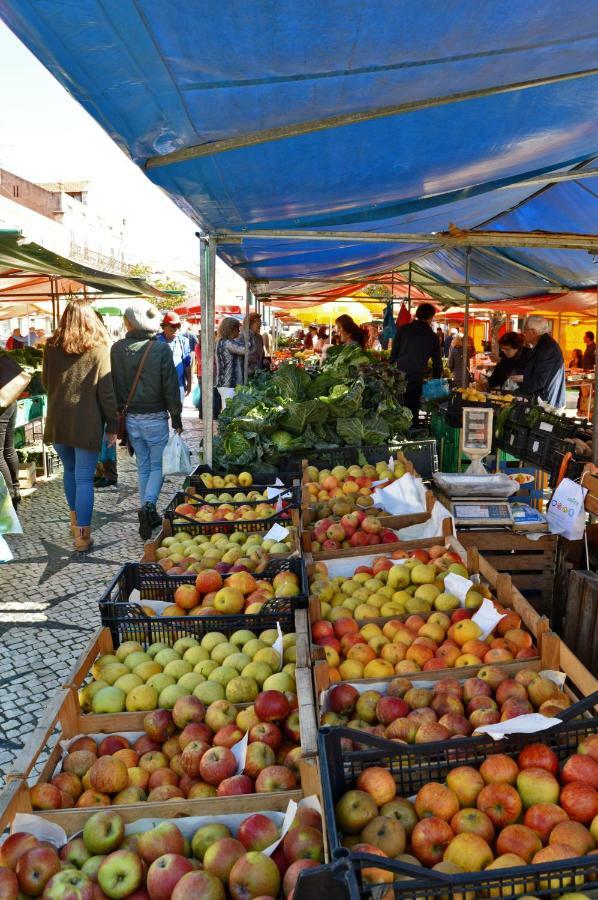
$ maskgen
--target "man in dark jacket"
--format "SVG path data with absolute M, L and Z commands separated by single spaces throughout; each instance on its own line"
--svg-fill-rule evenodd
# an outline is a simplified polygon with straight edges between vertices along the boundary
M 428 372 L 428 363 L 431 358 L 433 368 L 432 373 L 434 378 L 439 378 L 442 373 L 441 351 L 437 335 L 433 330 L 432 324 L 436 311 L 432 304 L 424 303 L 417 308 L 414 319 L 411 323 L 401 326 L 393 340 L 390 361 L 406 374 L 405 406 L 411 410 L 413 418 L 412 425 L 418 426 L 419 412 L 423 382 Z
M 162 455 L 169 438 L 169 413 L 174 431 L 182 431 L 182 403 L 177 373 L 172 353 L 167 343 L 154 340 L 161 321 L 160 312 L 146 300 L 133 300 L 123 313 L 127 336 L 115 343 L 111 350 L 111 366 L 118 411 L 122 412 L 126 406 L 126 426 L 128 438 L 136 457 L 141 506 L 138 512 L 140 537 L 145 541 L 161 522 L 155 506 L 163 484 Z M 141 375 L 132 393 L 136 375 L 142 364 Z
M 588 330 L 584 335 L 583 339 L 586 346 L 584 351 L 582 364 L 585 371 L 594 371 L 596 359 L 596 345 L 594 332 Z
M 564 408 L 566 400 L 565 383 L 565 367 L 560 345 L 549 335 L 550 323 L 544 316 L 531 315 L 526 319 L 523 332 L 526 343 L 532 347 L 532 351 L 525 365 L 523 375 L 514 376 L 512 380 L 522 382 L 522 393 L 544 401 L 558 409 Z

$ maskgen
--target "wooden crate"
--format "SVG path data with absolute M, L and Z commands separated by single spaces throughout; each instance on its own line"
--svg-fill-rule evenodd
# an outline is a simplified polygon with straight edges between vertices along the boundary
M 142 803 L 134 805 L 121 805 L 113 807 L 127 824 L 146 818 L 174 819 L 183 816 L 219 816 L 238 813 L 250 815 L 257 812 L 270 811 L 286 811 L 289 800 L 299 801 L 304 795 L 302 790 L 285 792 L 254 794 L 196 800 L 172 800 L 160 803 Z M 21 779 L 9 781 L 0 792 L 0 835 L 10 828 L 16 813 L 31 813 L 27 783 Z M 87 820 L 99 810 L 96 806 L 91 808 L 58 810 L 45 812 L 35 811 L 34 815 L 44 820 L 59 825 L 66 833 L 68 838 L 81 832 Z
M 84 714 L 80 711 L 76 687 L 70 686 L 61 689 L 51 700 L 6 777 L 7 783 L 16 782 L 22 783 L 23 787 L 18 800 L 20 812 L 32 812 L 27 786 L 29 781 L 50 781 L 64 753 L 60 743 L 84 734 L 114 734 L 143 731 L 144 712 L 128 712 L 109 715 Z M 248 811 L 267 809 L 285 809 L 289 799 L 315 794 L 321 799 L 319 768 L 317 754 L 317 729 L 311 673 L 309 669 L 296 669 L 296 679 L 301 736 L 302 758 L 299 763 L 300 777 L 300 790 L 270 794 L 245 795 L 229 798 L 216 798 L 230 801 L 254 798 L 253 805 L 247 807 Z M 168 815 L 203 815 L 207 800 L 174 800 L 168 801 Z M 163 815 L 164 803 L 146 802 L 119 806 L 119 811 L 141 809 L 146 817 Z M 69 823 L 73 815 L 92 811 L 70 809 L 36 813 L 61 825 L 64 818 Z M 52 744 L 48 757 L 36 778 L 34 771 L 43 753 Z M 281 806 L 271 806 L 272 798 L 279 798 Z M 221 808 L 208 805 L 207 813 Z M 223 813 L 234 811 L 229 803 Z M 0 805 L 0 820 L 3 811 Z M 213 803 L 215 798 L 208 798 Z M 283 803 L 280 797 L 286 798 Z
M 312 543 L 309 533 L 305 529 L 302 533 L 303 552 L 310 554 L 314 561 L 335 559 L 339 557 L 354 557 L 372 554 L 388 554 L 398 550 L 407 550 L 430 547 L 436 544 L 444 544 L 446 539 L 453 536 L 453 530 L 452 519 L 447 517 L 442 521 L 442 533 L 434 537 L 407 541 L 399 541 L 338 550 L 326 551 L 312 551 Z M 395 530 L 428 521 L 429 513 L 400 517 L 386 517 L 385 522 L 385 527 L 389 527 Z M 387 519 L 392 519 L 393 523 L 388 523 Z
M 477 547 L 492 566 L 499 572 L 506 572 L 510 574 L 514 585 L 525 594 L 530 593 L 535 600 L 535 604 L 541 613 L 548 615 L 551 609 L 557 553 L 557 535 L 545 534 L 539 540 L 531 541 L 523 534 L 518 534 L 512 531 L 480 530 L 458 530 L 458 540 L 466 547 Z
M 583 487 L 587 489 L 588 492 L 585 499 L 585 505 L 586 511 L 595 516 L 598 516 L 598 476 L 590 474 L 589 472 L 584 472 L 580 482 Z
M 101 626 L 94 634 L 75 662 L 63 686 L 73 686 L 78 689 L 82 686 L 89 674 L 94 661 L 100 656 L 114 652 L 114 646 L 110 629 Z M 310 655 L 310 631 L 308 610 L 301 609 L 295 611 L 294 615 L 297 653 L 296 668 L 309 667 Z M 251 629 L 251 616 L 247 616 L 246 628 Z
M 521 616 L 522 623 L 532 635 L 538 649 L 539 659 L 548 661 L 549 645 L 543 646 L 545 636 L 549 631 L 549 620 L 537 612 L 512 583 L 510 576 L 505 573 L 499 573 L 473 546 L 465 551 L 454 538 L 449 538 L 445 545 L 466 556 L 466 565 L 470 574 L 478 574 L 490 587 L 497 601 L 506 608 L 512 609 Z M 316 695 L 330 684 L 328 665 L 324 657 L 323 648 L 312 644 L 312 663 Z M 434 671 L 440 673 L 440 677 L 454 677 L 457 671 L 467 677 L 474 676 L 480 666 L 473 666 L 460 669 L 450 668 Z M 310 614 L 312 622 L 320 618 L 319 611 L 319 601 L 315 598 L 310 598 Z M 392 619 L 400 620 L 407 617 L 394 616 L 384 618 L 366 620 L 381 625 Z M 361 679 L 360 682 L 379 681 L 384 679 Z M 495 663 L 503 668 L 512 663 Z M 521 662 L 529 664 L 533 658 Z M 308 565 L 308 575 L 312 566 Z M 548 663 L 542 668 L 549 668 Z M 405 677 L 412 678 L 408 673 Z
M 598 673 L 598 575 L 588 571 L 573 570 L 570 575 L 566 604 L 564 612 L 563 637 L 566 644 L 585 666 L 594 674 Z
M 553 670 L 565 673 L 567 677 L 564 688 L 571 700 L 575 702 L 598 692 L 598 681 L 571 652 L 560 638 L 553 632 L 546 632 L 543 641 L 543 658 L 520 660 L 498 664 L 511 677 L 523 669 L 531 669 L 535 671 Z M 416 686 L 421 682 L 427 683 L 436 682 L 447 677 L 447 671 L 453 672 L 452 676 L 461 682 L 476 675 L 481 666 L 475 666 L 449 670 L 419 672 L 404 676 Z M 321 693 L 339 682 L 331 682 L 324 671 L 317 667 L 314 672 L 317 718 L 320 722 L 320 701 Z M 392 682 L 393 678 L 384 679 L 354 680 L 348 683 L 365 685 L 369 683 L 388 684 Z
M 158 562 L 156 554 L 161 545 L 164 538 L 174 536 L 173 527 L 170 519 L 163 519 L 161 530 L 156 537 L 146 542 L 141 560 L 142 563 L 154 563 Z M 295 528 L 293 545 L 290 553 L 286 555 L 271 555 L 270 558 L 274 560 L 287 558 L 288 555 L 301 555 L 301 542 L 300 538 L 301 530 L 301 518 L 299 509 L 292 509 L 291 514 L 292 524 Z M 184 531 L 184 526 L 177 526 L 179 531 Z M 190 527 L 193 527 L 193 523 L 189 522 Z

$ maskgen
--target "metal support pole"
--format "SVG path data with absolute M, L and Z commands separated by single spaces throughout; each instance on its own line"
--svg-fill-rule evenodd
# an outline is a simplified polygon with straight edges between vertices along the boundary
M 200 289 L 202 366 L 201 370 L 202 384 L 203 453 L 203 460 L 205 464 L 212 466 L 213 428 L 214 355 L 215 337 L 215 273 L 216 239 L 211 235 L 208 239 L 200 237 Z
M 407 299 L 409 313 L 411 310 L 411 298 L 412 276 L 412 264 L 413 263 L 409 262 L 408 267 L 408 292 Z
M 465 257 L 465 295 L 464 318 L 464 329 L 462 351 L 462 365 L 461 380 L 464 387 L 468 382 L 467 376 L 468 368 L 468 347 L 469 325 L 470 282 L 470 257 L 471 249 L 467 247 Z
M 244 358 L 244 377 L 243 379 L 245 385 L 248 380 L 249 341 L 249 318 L 251 298 L 251 291 L 248 283 L 246 284 L 245 295 L 245 315 L 243 332 L 244 336 L 244 342 L 246 351 Z

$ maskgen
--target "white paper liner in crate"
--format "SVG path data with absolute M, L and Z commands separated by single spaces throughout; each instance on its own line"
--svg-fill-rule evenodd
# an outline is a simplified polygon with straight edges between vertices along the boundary
M 523 715 L 506 721 L 478 727 L 475 731 L 473 735 L 486 734 L 496 741 L 502 740 L 506 736 L 514 734 L 534 734 L 546 730 L 562 723 L 561 719 L 549 717 L 543 715 L 539 713 L 531 713 L 533 714 Z
M 460 603 L 461 607 L 465 607 L 465 599 L 468 592 L 473 586 L 473 582 L 469 579 L 455 573 L 449 572 L 444 579 L 444 588 L 445 592 L 457 597 Z
M 235 836 L 241 824 L 251 814 L 237 813 L 227 815 L 189 816 L 178 818 L 150 818 L 140 819 L 135 822 L 125 824 L 125 834 L 129 835 L 147 831 L 166 821 L 173 822 L 186 838 L 191 839 L 193 835 L 200 827 L 214 823 L 227 825 Z M 11 832 L 23 831 L 32 834 L 40 840 L 46 840 L 58 847 L 64 845 L 68 839 L 66 832 L 59 825 L 49 822 L 34 814 L 17 813 L 12 821 Z M 286 835 L 299 808 L 310 808 L 322 812 L 317 796 L 312 795 L 301 799 L 298 804 L 294 800 L 290 800 L 285 813 L 265 810 L 260 813 L 271 819 L 281 831 L 279 838 L 262 852 L 270 856 Z
M 441 504 L 435 500 L 429 519 L 425 522 L 416 524 L 399 529 L 397 533 L 400 540 L 405 541 L 417 540 L 437 537 L 443 534 L 443 523 L 445 519 L 450 519 L 452 523 L 452 531 L 455 531 L 453 518 L 449 511 Z
M 506 616 L 506 613 L 499 613 L 492 602 L 485 597 L 482 604 L 478 609 L 472 619 L 482 630 L 479 640 L 485 640 L 494 630 L 499 621 Z
M 421 479 L 413 477 L 409 473 L 405 473 L 402 477 L 392 482 L 386 487 L 377 488 L 372 494 L 374 505 L 394 515 L 402 515 L 425 512 L 426 508 L 426 490 Z

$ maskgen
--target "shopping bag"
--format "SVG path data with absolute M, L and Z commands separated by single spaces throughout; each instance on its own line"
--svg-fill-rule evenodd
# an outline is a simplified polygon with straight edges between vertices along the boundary
M 568 478 L 564 478 L 554 492 L 549 504 L 546 516 L 550 532 L 561 535 L 570 540 L 579 540 L 584 536 L 586 519 L 584 501 L 587 490 L 578 483 Z
M 422 401 L 442 399 L 450 395 L 450 391 L 447 378 L 440 378 L 438 379 L 431 379 L 425 382 L 422 389 Z
M 194 387 L 192 393 L 192 403 L 195 408 L 199 409 L 201 401 L 201 385 L 199 380 Z
M 163 475 L 187 475 L 191 473 L 192 468 L 189 448 L 178 433 L 173 432 L 170 437 L 166 446 L 163 452 L 162 465 Z

